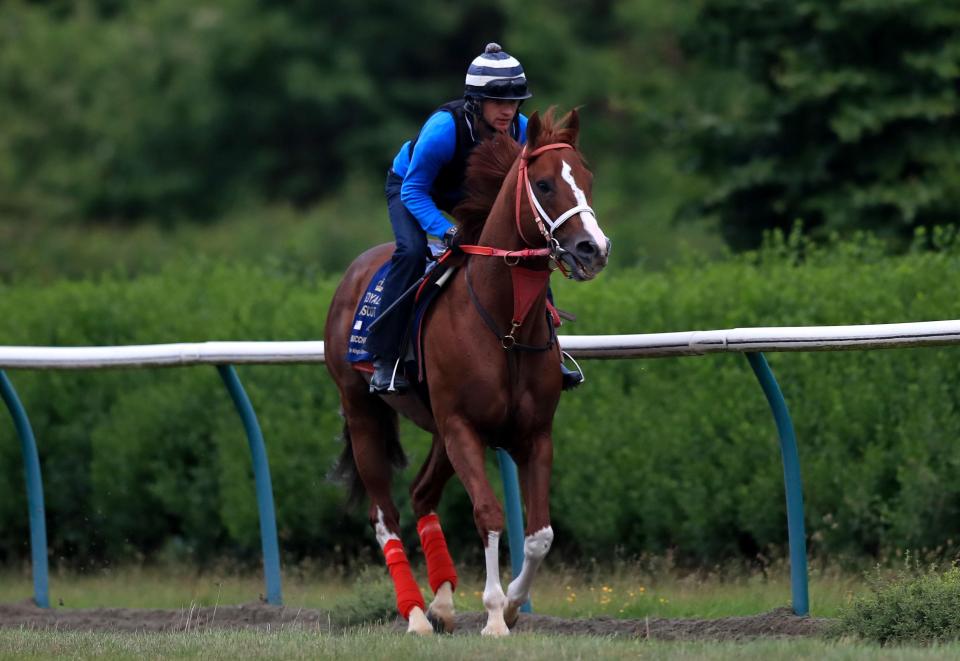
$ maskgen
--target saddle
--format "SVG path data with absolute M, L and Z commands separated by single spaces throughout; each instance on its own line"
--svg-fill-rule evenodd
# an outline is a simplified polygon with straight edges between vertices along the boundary
M 423 382 L 422 349 L 422 324 L 427 310 L 440 293 L 463 259 L 462 255 L 453 256 L 442 243 L 430 242 L 430 256 L 425 265 L 424 278 L 414 295 L 415 302 L 409 321 L 404 325 L 406 331 L 400 343 L 404 370 L 409 379 L 416 373 L 418 382 Z M 372 355 L 365 347 L 370 327 L 383 311 L 380 294 L 391 263 L 387 260 L 373 275 L 355 312 L 347 353 L 347 360 L 357 371 L 373 373 Z

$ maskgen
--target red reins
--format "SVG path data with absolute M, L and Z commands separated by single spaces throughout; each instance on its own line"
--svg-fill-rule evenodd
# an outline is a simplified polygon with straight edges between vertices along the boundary
M 462 245 L 458 248 L 463 252 L 468 254 L 484 256 L 493 256 L 504 257 L 507 264 L 512 266 L 520 261 L 518 260 L 539 257 L 550 256 L 552 252 L 551 248 L 528 249 L 517 250 L 511 251 L 487 246 L 473 245 Z M 510 259 L 516 259 L 512 263 Z

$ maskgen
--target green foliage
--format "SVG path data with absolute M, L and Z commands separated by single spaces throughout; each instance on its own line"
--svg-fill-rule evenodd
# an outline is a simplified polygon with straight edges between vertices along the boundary
M 198 5 L 187 0 L 52 2 L 10 1 L 0 17 L 0 219 L 17 226 L 12 242 L 59 225 L 90 222 L 171 226 L 236 217 L 238 208 L 307 208 L 340 194 L 357 178 L 377 185 L 395 152 L 439 103 L 460 95 L 465 66 L 487 41 L 497 40 L 524 62 L 535 96 L 523 110 L 583 106 L 583 145 L 597 174 L 596 209 L 617 237 L 616 264 L 661 264 L 684 243 L 715 252 L 717 222 L 733 248 L 757 247 L 766 228 L 788 229 L 798 218 L 822 235 L 867 228 L 901 245 L 918 228 L 952 222 L 960 195 L 957 82 L 960 77 L 960 11 L 950 3 L 807 0 L 800 2 L 710 0 L 667 3 L 651 0 L 622 3 L 531 3 L 518 0 L 402 3 L 371 2 L 284 3 L 244 0 Z M 57 257 L 41 250 L 35 260 L 56 265 Z
M 695 91 L 716 84 L 682 56 L 675 34 L 694 19 L 693 4 L 643 0 L 599 6 L 565 1 L 560 8 L 512 0 L 402 3 L 372 2 L 274 3 L 263 0 L 228 0 L 214 5 L 172 0 L 144 4 L 113 0 L 35 3 L 11 0 L 0 19 L 0 242 L 26 246 L 23 258 L 0 260 L 0 274 L 48 270 L 73 275 L 88 246 L 74 234 L 137 224 L 150 226 L 134 250 L 149 261 L 164 261 L 170 250 L 151 252 L 150 237 L 181 233 L 185 223 L 212 223 L 268 207 L 260 213 L 333 204 L 328 198 L 352 199 L 355 180 L 382 190 L 382 177 L 395 153 L 437 105 L 461 94 L 466 66 L 488 41 L 497 40 L 525 63 L 535 97 L 523 107 L 526 113 L 552 105 L 584 107 L 582 144 L 597 172 L 596 209 L 619 237 L 614 258 L 619 264 L 661 262 L 679 240 L 703 247 L 716 241 L 709 227 L 688 225 L 680 236 L 670 225 L 679 205 L 706 193 L 705 183 L 684 165 L 688 156 L 676 143 L 677 120 L 695 104 Z M 363 236 L 369 227 L 389 230 L 381 200 L 375 224 L 324 218 L 325 230 Z M 304 212 L 304 222 L 316 222 L 318 213 Z
M 13 376 L 39 441 L 44 473 L 51 543 L 55 557 L 82 558 L 163 552 L 202 560 L 214 552 L 256 553 L 259 543 L 251 465 L 242 426 L 215 371 L 211 368 L 85 372 L 29 372 Z M 142 344 L 236 339 L 320 339 L 333 283 L 310 284 L 264 269 L 215 264 L 200 260 L 169 267 L 159 275 L 128 282 L 118 277 L 39 288 L 4 288 L 2 334 L 4 344 L 41 345 Z M 322 365 L 277 370 L 261 367 L 239 368 L 239 374 L 261 417 L 261 425 L 269 443 L 281 539 L 285 549 L 305 552 L 333 529 L 351 530 L 361 538 L 360 523 L 342 520 L 340 491 L 323 479 L 339 450 L 334 431 L 339 425 L 337 396 Z M 0 454 L 6 457 L 0 518 L 22 532 L 24 500 L 19 446 L 9 429 L 3 429 Z M 27 536 L 12 535 L 0 551 L 5 557 L 19 553 Z
M 358 178 L 350 178 L 336 196 L 303 210 L 286 207 L 255 207 L 237 211 L 213 225 L 198 227 L 195 223 L 181 222 L 167 229 L 146 223 L 132 227 L 102 224 L 78 225 L 41 221 L 26 224 L 0 219 L 0 242 L 4 247 L 0 265 L 0 282 L 50 282 L 65 278 L 94 277 L 100 273 L 138 275 L 158 272 L 167 264 L 199 254 L 215 260 L 269 264 L 271 269 L 304 277 L 343 272 L 353 257 L 372 245 L 392 240 L 382 183 L 372 184 Z
M 370 173 L 383 174 L 403 135 L 408 137 L 430 109 L 460 92 L 465 64 L 481 47 L 482 35 L 466 35 L 482 5 L 475 2 L 450 5 L 432 0 L 398 7 L 384 2 L 295 3 L 283 5 L 255 0 L 230 0 L 207 6 L 184 0 L 137 3 L 46 5 L 16 1 L 6 6 L 0 24 L 0 188 L 1 210 L 13 216 L 112 219 L 206 219 L 227 209 L 265 198 L 301 205 L 335 191 L 351 168 L 363 163 Z M 449 61 L 441 55 L 455 45 L 460 57 Z M 407 45 L 399 58 L 395 49 L 397 39 Z
M 353 626 L 389 622 L 396 618 L 396 606 L 394 586 L 391 579 L 380 566 L 368 566 L 358 574 L 351 590 L 337 602 L 331 613 L 333 623 L 342 626 Z
M 877 574 L 871 582 L 872 593 L 857 599 L 843 612 L 834 629 L 834 635 L 851 635 L 882 644 L 913 644 L 928 645 L 953 642 L 960 639 L 960 567 L 955 565 L 944 572 L 932 568 L 918 575 L 905 571 L 891 580 Z
M 756 246 L 764 228 L 787 228 L 799 217 L 809 226 L 848 233 L 855 228 L 869 228 L 893 238 L 908 238 L 916 227 L 955 221 L 955 211 L 960 200 L 960 173 L 955 156 L 960 140 L 960 43 L 954 38 L 960 25 L 960 10 L 952 3 L 807 0 L 802 2 L 706 0 L 686 42 L 697 59 L 739 71 L 743 78 L 739 95 L 704 96 L 704 106 L 691 127 L 700 170 L 711 178 L 715 185 L 706 207 L 719 214 L 725 237 L 735 246 Z
M 558 467 L 554 484 L 554 510 L 571 529 L 558 534 L 558 544 L 575 540 L 584 553 L 676 549 L 703 560 L 741 553 L 752 557 L 786 541 L 782 472 L 773 421 L 759 388 L 742 356 L 728 355 L 676 360 L 587 363 L 588 396 L 564 396 L 556 424 Z M 811 549 L 815 553 L 872 553 L 903 545 L 936 547 L 960 511 L 960 491 L 950 485 L 959 460 L 953 438 L 960 429 L 948 368 L 952 348 L 874 352 L 776 354 L 769 357 L 792 412 L 798 436 Z M 604 287 L 557 287 L 558 301 L 579 312 L 578 333 L 656 332 L 737 327 L 854 324 L 956 318 L 959 311 L 948 293 L 950 275 L 958 266 L 956 250 L 886 259 L 878 242 L 865 238 L 819 250 L 796 235 L 787 241 L 774 237 L 763 251 L 709 265 L 685 264 L 664 273 L 634 273 Z
M 585 362 L 586 386 L 563 397 L 556 422 L 552 507 L 558 555 L 572 560 L 670 552 L 681 562 L 778 556 L 786 547 L 783 479 L 775 427 L 760 389 L 741 355 L 716 355 L 681 359 Z M 159 370 L 10 371 L 35 428 L 43 466 L 53 556 L 73 562 L 153 556 L 202 560 L 225 554 L 253 560 L 260 551 L 250 462 L 242 427 L 212 367 Z M 792 411 L 798 437 L 811 553 L 823 556 L 881 554 L 904 547 L 952 552 L 960 506 L 958 437 L 960 429 L 955 347 L 903 350 L 776 354 L 768 356 Z M 954 284 L 960 274 L 960 249 L 951 231 L 917 238 L 918 251 L 886 257 L 882 243 L 867 236 L 817 247 L 799 234 L 771 236 L 764 249 L 706 264 L 692 258 L 657 273 L 639 269 L 611 271 L 592 283 L 554 282 L 558 302 L 582 320 L 562 331 L 588 334 L 679 331 L 742 327 L 889 323 L 960 317 Z M 303 340 L 320 338 L 334 280 L 317 281 L 279 268 L 248 267 L 201 259 L 177 264 L 152 275 L 0 286 L 0 344 L 50 346 L 134 344 L 212 340 Z M 238 371 L 259 414 L 271 463 L 282 549 L 292 557 L 312 556 L 343 563 L 377 552 L 363 512 L 344 512 L 342 490 L 324 479 L 340 449 L 337 394 L 322 366 L 242 366 Z M 27 519 L 19 445 L 11 425 L 0 425 L 0 527 L 9 532 L 0 542 L 0 560 L 26 557 Z M 440 512 L 455 558 L 481 562 L 470 504 L 460 484 L 450 484 Z M 407 543 L 417 544 L 405 489 L 426 452 L 430 438 L 405 425 L 401 433 L 412 464 L 395 486 Z

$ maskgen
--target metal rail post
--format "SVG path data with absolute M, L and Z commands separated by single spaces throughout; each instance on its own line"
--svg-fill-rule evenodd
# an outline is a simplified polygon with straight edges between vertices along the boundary
M 48 571 L 47 543 L 42 480 L 39 459 L 34 436 L 28 418 L 12 384 L 4 372 L 0 369 L 0 393 L 12 416 L 21 442 L 24 461 L 28 505 L 34 591 L 34 603 L 41 608 L 49 608 Z
M 515 463 L 505 450 L 497 448 L 497 456 L 503 485 L 512 573 L 514 579 L 522 572 L 524 553 L 524 527 L 517 468 Z M 529 599 L 521 608 L 521 612 L 528 613 L 532 612 L 532 605 Z
M 782 456 L 785 484 L 791 571 L 792 599 L 794 614 L 799 615 L 807 615 L 809 611 L 808 580 L 802 488 L 800 469 L 796 438 L 791 418 L 781 390 L 763 354 L 757 352 L 745 354 L 765 394 L 774 416 L 779 437 Z
M 274 605 L 282 605 L 282 600 L 279 550 L 272 485 L 266 451 L 262 433 L 252 406 L 233 367 L 229 365 L 218 365 L 217 369 L 226 386 L 241 417 L 247 436 L 252 458 L 258 507 L 267 597 L 267 602 Z

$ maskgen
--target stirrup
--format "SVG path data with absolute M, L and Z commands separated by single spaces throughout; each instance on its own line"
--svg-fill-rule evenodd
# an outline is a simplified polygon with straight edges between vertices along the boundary
M 561 350 L 561 363 L 560 365 L 562 377 L 562 391 L 571 390 L 577 387 L 585 381 L 585 377 L 579 364 L 569 353 Z M 576 365 L 576 370 L 572 370 L 566 367 L 563 361 L 564 357 L 568 358 Z
M 383 359 L 375 359 L 374 364 L 375 370 L 370 382 L 369 391 L 372 394 L 401 394 L 407 391 L 410 387 L 410 383 L 403 374 L 398 373 L 400 362 L 399 357 L 394 364 L 389 381 L 387 381 L 383 372 L 388 368 L 389 363 Z M 378 380 L 377 376 L 384 377 Z

